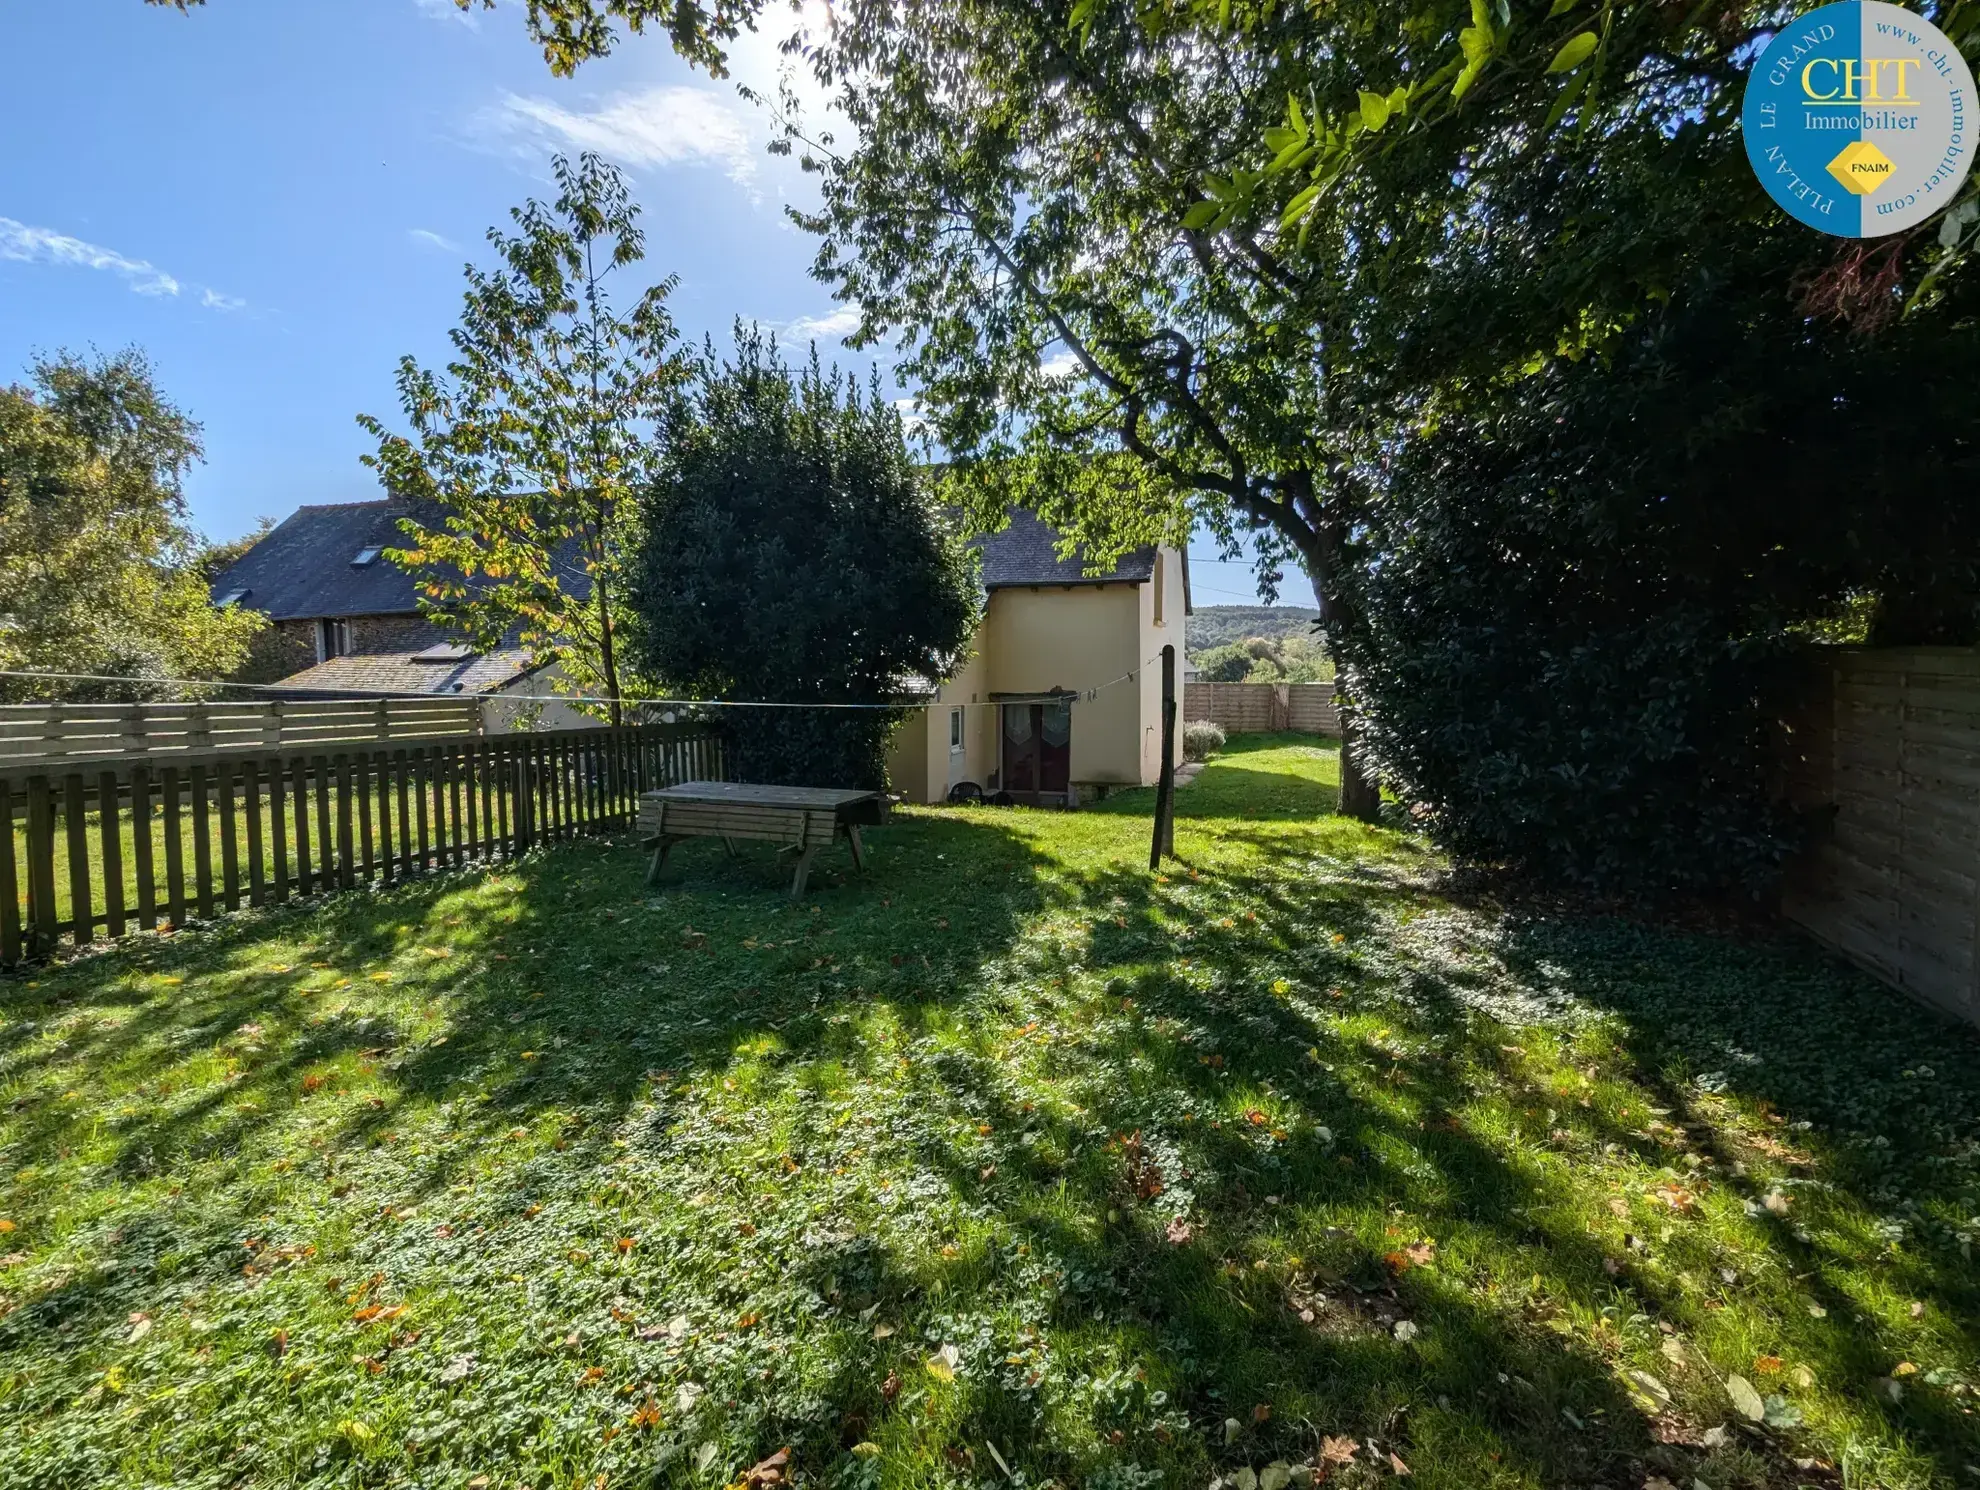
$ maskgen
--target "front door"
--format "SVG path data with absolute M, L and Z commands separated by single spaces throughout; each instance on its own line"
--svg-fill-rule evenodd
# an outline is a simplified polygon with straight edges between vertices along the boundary
M 1048 801 L 1055 805 L 1063 804 L 1069 788 L 1071 710 L 1068 701 L 1038 703 L 1010 703 L 1002 706 L 1002 788 L 1020 801 L 1036 804 Z

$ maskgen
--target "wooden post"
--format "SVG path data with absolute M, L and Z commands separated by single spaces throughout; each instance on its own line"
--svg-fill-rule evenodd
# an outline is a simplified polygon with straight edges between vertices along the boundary
M 86 783 L 81 773 L 70 773 L 65 777 L 64 792 L 67 862 L 70 891 L 72 936 L 77 946 L 88 945 L 93 939 L 94 920 L 86 816 Z
M 124 892 L 119 791 L 114 771 L 104 770 L 98 776 L 97 791 L 103 884 L 105 897 L 106 933 L 110 938 L 120 938 L 126 934 L 126 905 Z
M 14 841 L 14 825 L 12 788 L 8 782 L 0 779 L 0 967 L 21 962 L 24 952 L 20 907 L 20 891 Z
M 1175 649 L 1171 643 L 1162 648 L 1161 760 L 1150 861 L 1151 870 L 1157 869 L 1164 854 L 1174 857 L 1173 834 L 1174 749 L 1177 706 L 1175 694 Z
M 41 955 L 52 954 L 57 936 L 54 864 L 55 815 L 53 794 L 46 774 L 28 777 L 26 785 L 27 822 L 26 871 L 31 950 Z
M 133 864 L 136 886 L 138 925 L 146 931 L 155 930 L 157 924 L 156 901 L 156 882 L 150 770 L 141 762 L 132 767 L 131 804 Z

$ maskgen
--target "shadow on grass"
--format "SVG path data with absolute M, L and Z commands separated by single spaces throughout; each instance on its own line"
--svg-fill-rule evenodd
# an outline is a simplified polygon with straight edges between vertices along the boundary
M 181 1478 L 572 1482 L 600 1473 L 719 1484 L 780 1445 L 830 1483 L 985 1481 L 1006 1461 L 1024 1483 L 1180 1484 L 1353 1440 L 1353 1476 L 1388 1477 L 1392 1452 L 1425 1486 L 1637 1484 L 1702 1469 L 1706 1374 L 1660 1366 L 1688 1396 L 1654 1429 L 1622 1384 L 1621 1365 L 1704 1323 L 1720 1252 L 1652 1233 L 1636 1251 L 1597 1231 L 1581 1175 L 1532 1157 L 1562 1144 L 1664 1160 L 1664 1138 L 1565 1099 L 1487 1002 L 1492 976 L 1398 939 L 1427 901 L 1408 843 L 1329 822 L 1332 785 L 1244 736 L 1177 803 L 1189 864 L 1146 875 L 1143 792 L 1063 818 L 1019 810 L 913 814 L 875 837 L 868 876 L 838 865 L 804 907 L 786 907 L 771 858 L 690 844 L 655 893 L 629 845 L 575 843 L 485 875 L 436 880 L 114 954 L 10 989 L 0 1077 L 7 1162 L 35 1257 L 8 1280 L 0 1347 L 14 1361 L 0 1447 L 23 1486 L 142 1479 L 168 1460 Z M 1603 1001 L 1628 1020 L 1613 1080 L 1689 1119 L 1729 1191 L 1739 1157 L 1710 1147 L 1701 1073 L 1796 1117 L 1821 1091 L 1789 1016 L 1801 960 L 1773 948 L 1746 956 L 1561 920 L 1507 928 L 1498 953 L 1524 986 Z M 1862 1382 L 1890 1368 L 1847 1304 L 1866 1264 L 1853 1256 L 1816 1282 L 1828 1312 L 1793 1343 L 1828 1381 Z M 1912 1484 L 1959 1474 L 1972 1419 L 1921 1392 L 1877 1416 Z M 180 1385 L 217 1338 L 221 1375 L 176 1426 L 117 1427 L 108 1371 L 166 1379 L 143 1350 L 171 1346 Z M 1880 1260 L 1953 1332 L 1971 1331 L 1974 1287 L 1939 1249 Z M 1793 1435 L 1752 1433 L 1724 1461 L 1746 1484 L 1826 1484 L 1826 1470 L 1795 1470 Z M 1960 1142 L 1980 1069 L 1945 1066 L 1964 1094 L 1928 1137 Z M 1754 1255 L 1777 1272 L 1804 1247 L 1768 1216 Z M 358 1317 L 402 1295 L 418 1331 Z M 1942 1181 L 1911 1196 L 1942 1220 L 1958 1196 Z M 1874 1058 L 1915 1060 L 1915 1028 Z M 1880 1196 L 1869 1159 L 1850 1181 Z

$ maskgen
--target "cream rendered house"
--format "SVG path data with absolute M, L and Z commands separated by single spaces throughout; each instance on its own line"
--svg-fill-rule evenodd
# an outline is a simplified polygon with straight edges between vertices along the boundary
M 908 802 L 941 802 L 959 782 L 974 782 L 988 795 L 1006 791 L 1019 803 L 1071 807 L 1113 788 L 1154 783 L 1160 772 L 1161 647 L 1175 646 L 1177 695 L 1181 695 L 1185 623 L 1190 608 L 1187 554 L 1167 546 L 1129 553 L 1107 574 L 1088 576 L 1081 557 L 1058 558 L 1059 535 L 1027 512 L 1017 511 L 1009 527 L 982 542 L 987 609 L 969 658 L 954 679 L 902 724 L 889 755 L 890 786 Z

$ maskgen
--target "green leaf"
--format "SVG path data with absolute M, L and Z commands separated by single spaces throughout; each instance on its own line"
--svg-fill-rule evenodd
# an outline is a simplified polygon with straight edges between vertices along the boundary
M 1322 189 L 1322 183 L 1317 182 L 1307 186 L 1293 197 L 1282 214 L 1280 225 L 1282 230 L 1288 228 L 1303 215 Z
M 1192 205 L 1184 214 L 1183 225 L 1186 229 L 1199 230 L 1209 225 L 1219 213 L 1219 204 L 1212 200 L 1202 200 Z
M 1291 127 L 1303 137 L 1308 133 L 1308 128 L 1298 100 L 1296 96 L 1288 95 L 1288 119 Z
M 1593 53 L 1598 44 L 1598 37 L 1594 31 L 1584 31 L 1567 40 L 1556 53 L 1546 70 L 1550 74 L 1565 72 L 1577 67 Z
M 1388 97 L 1364 89 L 1359 91 L 1359 105 L 1360 117 L 1365 127 L 1371 131 L 1380 130 L 1386 123 L 1390 114 Z
M 1488 27 L 1471 27 L 1461 31 L 1459 39 L 1460 45 L 1467 62 L 1467 70 L 1474 72 L 1493 55 L 1494 40 Z
M 1559 122 L 1585 89 L 1589 77 L 1589 73 L 1577 73 L 1566 81 L 1543 123 L 1542 133 L 1551 131 Z
M 1579 0 L 1554 0 L 1546 19 L 1553 19 L 1573 8 Z
M 1276 153 L 1282 153 L 1290 147 L 1296 147 L 1304 143 L 1306 137 L 1304 132 L 1287 127 L 1272 127 L 1265 130 L 1262 137 L 1267 147 Z
M 1406 111 L 1411 94 L 1410 87 L 1401 84 L 1388 95 L 1388 104 L 1392 114 L 1402 114 Z
M 1478 62 L 1467 63 L 1452 82 L 1451 89 L 1451 96 L 1454 101 L 1461 100 L 1475 81 L 1482 64 Z

